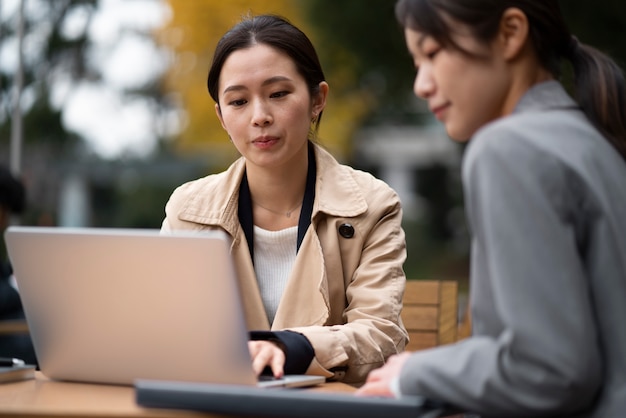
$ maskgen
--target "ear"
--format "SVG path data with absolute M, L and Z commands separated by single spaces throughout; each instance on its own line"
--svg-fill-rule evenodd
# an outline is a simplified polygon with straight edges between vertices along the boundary
M 508 8 L 503 13 L 500 24 L 500 30 L 498 38 L 502 47 L 503 57 L 507 60 L 512 60 L 516 58 L 521 54 L 528 39 L 529 33 L 529 23 L 526 14 L 518 8 Z
M 216 102 L 215 107 L 216 114 L 220 122 L 223 129 L 227 131 L 227 129 L 224 123 L 224 121 L 221 113 L 221 109 L 219 105 Z
M 329 86 L 326 82 L 322 81 L 319 85 L 319 90 L 316 96 L 312 98 L 312 110 L 314 114 L 318 115 L 325 108 L 329 90 Z

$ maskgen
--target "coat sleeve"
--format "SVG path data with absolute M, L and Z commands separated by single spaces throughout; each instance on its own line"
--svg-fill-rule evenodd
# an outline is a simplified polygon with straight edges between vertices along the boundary
M 400 379 L 402 394 L 418 394 L 450 403 L 486 416 L 537 416 L 567 414 L 582 410 L 592 402 L 600 386 L 602 364 L 589 287 L 576 236 L 577 201 L 582 192 L 571 185 L 574 173 L 554 156 L 523 140 L 517 132 L 491 132 L 470 145 L 464 166 L 464 181 L 466 205 L 473 234 L 471 286 L 474 336 L 458 343 L 413 354 L 403 368 Z
M 384 184 L 384 191 L 378 190 L 370 194 L 369 209 L 363 217 L 362 222 L 354 223 L 356 234 L 364 234 L 362 244 L 356 251 L 361 252 L 353 257 L 358 263 L 345 289 L 345 307 L 342 313 L 342 324 L 319 326 L 298 327 L 293 330 L 301 333 L 307 337 L 315 349 L 315 357 L 308 372 L 329 376 L 328 371 L 332 371 L 334 379 L 350 383 L 362 383 L 371 369 L 382 366 L 387 358 L 402 351 L 408 340 L 408 336 L 400 317 L 403 296 L 406 280 L 403 267 L 406 256 L 405 236 L 401 225 L 402 211 L 398 195 Z

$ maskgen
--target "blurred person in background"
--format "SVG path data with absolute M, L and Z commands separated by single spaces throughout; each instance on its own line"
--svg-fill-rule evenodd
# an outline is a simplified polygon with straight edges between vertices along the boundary
M 21 181 L 14 177 L 7 168 L 0 166 L 0 231 L 4 243 L 4 232 L 9 225 L 12 216 L 23 213 L 26 205 L 26 195 L 24 186 Z M 2 245 L 3 252 L 0 261 L 0 321 L 7 320 L 24 320 L 24 314 L 21 301 L 12 271 L 11 264 L 7 257 L 5 246 Z M 30 337 L 27 333 L 14 333 L 0 336 L 0 357 L 9 357 L 18 358 L 30 364 L 37 364 L 33 346 Z

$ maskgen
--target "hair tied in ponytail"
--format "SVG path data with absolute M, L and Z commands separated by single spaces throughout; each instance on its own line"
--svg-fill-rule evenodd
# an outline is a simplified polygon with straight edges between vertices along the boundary
M 572 35 L 569 42 L 567 52 L 569 57 L 575 57 L 577 54 L 579 50 L 581 45 L 578 39 L 575 35 Z

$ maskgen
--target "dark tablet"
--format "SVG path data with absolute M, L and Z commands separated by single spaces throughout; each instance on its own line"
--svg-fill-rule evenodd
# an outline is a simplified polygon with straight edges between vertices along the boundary
M 135 385 L 136 403 L 142 407 L 182 409 L 241 416 L 285 418 L 330 418 L 334 417 L 349 418 L 376 418 L 380 417 L 409 418 L 426 418 L 442 416 L 444 408 L 419 397 L 407 397 L 399 399 L 383 398 L 364 398 L 345 393 L 317 392 L 299 389 L 271 389 L 234 385 L 221 385 L 149 380 L 136 380 Z

